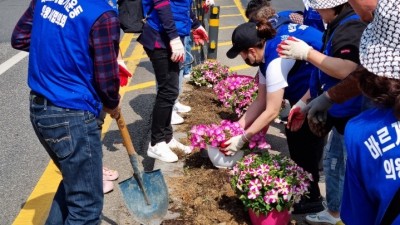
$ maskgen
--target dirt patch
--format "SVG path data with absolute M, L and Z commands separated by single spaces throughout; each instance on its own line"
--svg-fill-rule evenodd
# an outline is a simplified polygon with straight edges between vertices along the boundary
M 177 156 L 184 159 L 184 176 L 169 178 L 168 182 L 171 201 L 169 209 L 173 212 L 177 212 L 181 215 L 177 219 L 163 221 L 163 224 L 167 225 L 196 224 L 230 224 L 234 225 L 251 224 L 248 215 L 239 199 L 238 199 L 230 186 L 229 179 L 228 170 L 220 169 L 215 168 L 208 157 L 204 157 L 204 153 L 197 151 L 186 157 L 181 154 Z M 211 88 L 194 86 L 186 83 L 184 95 L 179 99 L 182 103 L 190 105 L 192 108 L 191 112 L 185 114 L 181 114 L 185 120 L 184 124 L 177 126 L 176 132 L 182 132 L 187 133 L 193 125 L 217 123 L 224 119 L 237 120 L 237 116 L 229 109 L 222 106 L 218 101 L 216 96 Z M 186 144 L 190 144 L 187 138 L 182 138 L 180 141 Z
M 200 151 L 197 151 L 187 156 L 180 152 L 176 152 L 179 158 L 184 160 L 184 171 L 183 176 L 179 177 L 166 178 L 169 185 L 170 201 L 170 211 L 181 214 L 176 219 L 164 220 L 163 225 L 210 225 L 214 224 L 223 225 L 238 225 L 251 224 L 250 219 L 241 202 L 236 196 L 230 185 L 228 171 L 214 167 L 209 158 Z M 202 124 L 219 123 L 222 119 L 227 119 L 235 121 L 238 119 L 236 114 L 229 109 L 222 106 L 211 88 L 194 86 L 187 82 L 184 88 L 184 94 L 179 98 L 182 103 L 190 105 L 192 109 L 190 113 L 180 114 L 185 118 L 185 123 L 177 126 L 175 132 L 180 132 L 187 133 L 193 125 Z M 181 138 L 181 142 L 188 145 L 190 144 L 188 138 Z M 296 223 L 300 225 L 304 223 Z

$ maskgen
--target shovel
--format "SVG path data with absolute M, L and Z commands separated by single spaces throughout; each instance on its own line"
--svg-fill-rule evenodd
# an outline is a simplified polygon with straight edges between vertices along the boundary
M 123 139 L 123 143 L 127 150 L 132 167 L 134 172 L 133 177 L 119 183 L 120 188 L 125 202 L 135 220 L 143 224 L 150 225 L 159 225 L 162 221 L 167 212 L 169 203 L 168 194 L 168 190 L 162 174 L 160 170 L 156 170 L 142 173 L 142 172 L 139 168 L 138 163 L 137 154 L 134 148 L 124 119 L 121 112 L 116 120 Z

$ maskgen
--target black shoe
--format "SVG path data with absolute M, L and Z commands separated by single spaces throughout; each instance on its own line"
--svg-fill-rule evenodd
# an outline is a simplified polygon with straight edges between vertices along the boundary
M 293 210 L 292 214 L 303 214 L 316 213 L 324 210 L 325 209 L 322 203 L 323 199 L 324 198 L 320 197 L 316 199 L 302 198 L 300 202 L 293 205 Z

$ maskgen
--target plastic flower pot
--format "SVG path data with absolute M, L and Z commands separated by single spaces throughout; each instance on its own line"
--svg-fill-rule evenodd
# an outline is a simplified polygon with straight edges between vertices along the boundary
M 252 225 L 286 225 L 289 223 L 290 217 L 288 210 L 286 210 L 279 212 L 275 210 L 274 210 L 270 212 L 266 215 L 264 214 L 260 214 L 258 215 L 251 209 L 248 210 Z
M 215 167 L 220 168 L 225 168 L 223 169 L 232 168 L 236 163 L 236 162 L 242 158 L 244 154 L 244 151 L 240 150 L 234 155 L 232 156 L 227 156 L 223 153 L 216 147 L 210 146 L 212 145 L 207 145 L 207 149 L 208 155 L 211 161 Z

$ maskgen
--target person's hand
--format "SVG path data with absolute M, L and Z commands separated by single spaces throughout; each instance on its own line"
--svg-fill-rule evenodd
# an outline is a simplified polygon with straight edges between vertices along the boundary
M 208 12 L 210 8 L 210 6 L 214 5 L 214 3 L 215 5 L 214 0 L 206 0 L 205 2 L 204 0 L 203 7 L 202 5 L 204 12 L 204 13 L 208 13 Z
M 238 135 L 233 137 L 226 141 L 225 141 L 223 146 L 220 146 L 223 148 L 221 148 L 225 155 L 234 155 L 244 146 L 246 138 L 242 136 L 246 135 L 244 134 L 242 135 Z
M 209 38 L 207 33 L 203 26 L 200 25 L 199 27 L 194 30 L 193 31 L 193 39 L 196 45 L 204 45 L 204 43 L 209 41 Z
M 278 45 L 278 50 L 277 48 L 278 53 L 281 58 L 289 58 L 297 60 L 307 60 L 308 55 L 309 51 L 313 49 L 313 48 L 303 41 L 294 37 L 289 37 L 288 39 L 283 41 Z
M 321 94 L 321 95 L 314 99 L 304 107 L 302 111 L 303 113 L 307 113 L 308 111 L 308 119 L 313 119 L 316 123 L 321 122 L 319 123 L 323 123 L 326 121 L 327 117 L 327 112 L 333 104 L 333 102 L 326 93 L 327 92 L 325 92 Z
M 302 126 L 306 117 L 305 113 L 302 112 L 303 108 L 307 105 L 301 100 L 299 100 L 291 109 L 289 113 L 288 121 L 287 125 L 287 129 L 289 129 L 292 131 L 298 131 Z
M 173 62 L 184 62 L 185 58 L 185 50 L 181 40 L 180 37 L 176 37 L 178 38 L 173 39 L 170 41 L 170 45 L 172 50 L 172 54 L 171 59 Z
M 118 63 L 119 65 L 119 72 L 120 84 L 121 88 L 122 86 L 126 86 L 128 82 L 129 77 L 132 77 L 132 75 L 126 68 L 122 63 L 121 65 L 119 61 Z
M 110 114 L 111 117 L 115 119 L 116 118 L 118 118 L 120 114 L 120 110 L 121 110 L 119 106 L 115 107 L 114 109 L 106 108 L 108 107 L 103 107 L 103 109 L 106 113 Z

